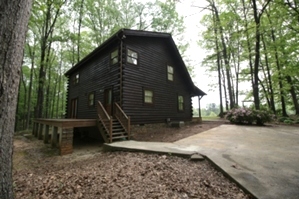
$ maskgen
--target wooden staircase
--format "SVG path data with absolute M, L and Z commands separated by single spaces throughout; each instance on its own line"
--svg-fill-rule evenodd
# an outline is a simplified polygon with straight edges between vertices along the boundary
M 98 116 L 98 120 L 97 125 L 100 132 L 103 138 L 106 143 L 113 143 L 111 142 L 116 141 L 129 140 L 130 138 L 130 118 L 125 115 L 125 114 L 117 103 L 114 104 L 114 111 L 115 109 L 114 117 L 109 115 L 104 108 L 100 101 L 98 101 L 97 110 Z

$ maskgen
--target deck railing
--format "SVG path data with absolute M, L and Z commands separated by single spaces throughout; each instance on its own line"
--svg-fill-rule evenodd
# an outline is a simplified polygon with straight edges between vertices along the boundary
M 114 104 L 115 115 L 114 115 L 118 120 L 128 135 L 128 139 L 130 139 L 130 117 L 128 117 L 117 103 Z
M 101 122 L 103 125 L 105 129 L 109 136 L 109 141 L 111 144 L 112 140 L 112 119 L 108 114 L 100 101 L 98 101 L 97 110 L 98 117 Z

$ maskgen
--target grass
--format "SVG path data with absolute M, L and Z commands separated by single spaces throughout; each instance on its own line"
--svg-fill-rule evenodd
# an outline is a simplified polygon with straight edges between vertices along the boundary
M 222 119 L 216 116 L 214 117 L 205 116 L 201 118 L 203 119 L 201 120 L 206 121 L 218 121 L 222 120 Z

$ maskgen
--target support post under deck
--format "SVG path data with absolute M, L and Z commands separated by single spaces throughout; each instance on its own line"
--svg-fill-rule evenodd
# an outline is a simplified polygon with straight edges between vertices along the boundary
M 71 154 L 73 151 L 73 128 L 62 128 L 62 130 L 59 138 L 60 154 L 61 155 Z
M 44 142 L 45 144 L 49 143 L 49 125 L 45 125 L 44 133 L 44 137 L 42 138 L 44 138 Z

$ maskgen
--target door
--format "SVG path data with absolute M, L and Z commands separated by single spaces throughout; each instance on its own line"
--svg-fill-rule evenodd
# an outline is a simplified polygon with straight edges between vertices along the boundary
M 112 90 L 110 87 L 109 89 L 105 89 L 104 94 L 104 107 L 108 114 L 109 115 L 111 115 L 112 111 Z
M 71 100 L 71 109 L 70 114 L 71 112 L 70 118 L 77 118 L 77 114 L 78 104 L 78 98 L 75 98 Z

